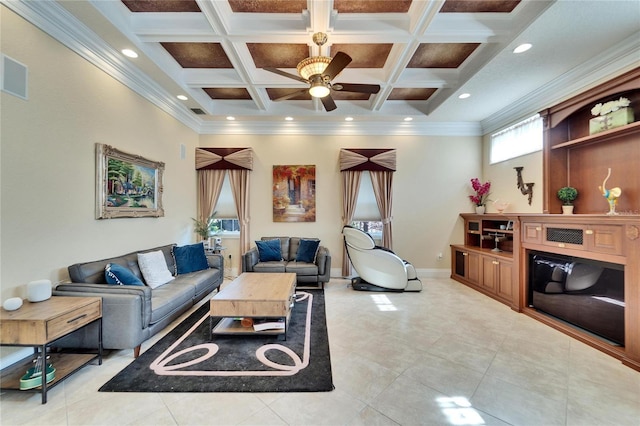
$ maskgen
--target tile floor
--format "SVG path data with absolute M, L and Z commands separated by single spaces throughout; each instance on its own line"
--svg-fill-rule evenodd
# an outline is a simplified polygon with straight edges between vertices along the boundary
M 47 405 L 41 405 L 39 393 L 3 392 L 0 396 L 0 421 L 2 425 L 295 425 L 498 425 L 640 425 L 640 373 L 597 351 L 456 282 L 448 279 L 424 279 L 425 289 L 422 293 L 367 293 L 350 290 L 346 280 L 334 279 L 326 286 L 326 305 L 335 391 L 320 393 L 244 394 L 224 393 L 100 393 L 96 390 L 132 360 L 132 351 L 111 352 L 100 366 L 88 366 L 52 390 Z M 157 340 L 157 336 L 143 345 L 143 351 Z

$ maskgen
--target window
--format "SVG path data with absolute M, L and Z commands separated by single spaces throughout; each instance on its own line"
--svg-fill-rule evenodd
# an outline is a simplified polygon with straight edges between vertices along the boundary
M 239 231 L 240 231 L 234 199 L 232 193 L 228 174 L 226 172 L 220 195 L 215 208 L 215 218 L 213 226 L 220 236 L 230 235 L 239 235 Z
M 373 237 L 377 244 L 380 244 L 382 239 L 382 223 L 380 213 L 377 205 L 369 171 L 363 171 L 355 210 L 353 220 L 351 225 L 368 233 Z
M 542 150 L 543 130 L 543 121 L 539 114 L 535 115 L 495 134 L 491 135 L 490 158 L 490 164 L 496 163 L 537 151 Z

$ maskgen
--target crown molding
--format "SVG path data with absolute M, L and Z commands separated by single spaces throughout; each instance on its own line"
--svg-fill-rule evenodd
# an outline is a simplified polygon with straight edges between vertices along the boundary
M 222 135 L 256 134 L 265 135 L 275 134 L 286 135 L 343 135 L 428 136 L 469 136 L 478 137 L 482 136 L 482 130 L 480 124 L 476 122 L 422 122 L 400 123 L 396 119 L 392 122 L 379 121 L 373 122 L 346 122 L 342 123 L 330 122 L 274 122 L 262 121 L 204 122 L 199 129 L 199 134 Z

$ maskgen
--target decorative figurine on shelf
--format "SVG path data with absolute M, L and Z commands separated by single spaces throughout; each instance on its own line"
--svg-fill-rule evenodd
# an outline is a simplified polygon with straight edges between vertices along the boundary
M 608 168 L 608 173 L 606 177 L 603 182 L 602 186 L 599 186 L 599 189 L 603 195 L 608 201 L 609 205 L 609 211 L 606 215 L 617 215 L 616 208 L 617 201 L 621 194 L 621 190 L 618 186 L 609 190 L 606 189 L 606 183 L 609 178 L 611 174 L 611 168 Z

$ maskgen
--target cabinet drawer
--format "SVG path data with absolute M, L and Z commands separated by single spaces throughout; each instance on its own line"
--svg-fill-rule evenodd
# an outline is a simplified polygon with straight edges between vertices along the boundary
M 522 242 L 527 243 L 542 244 L 542 224 L 538 223 L 524 223 L 522 226 Z
M 585 231 L 589 250 L 595 252 L 608 254 L 619 255 L 623 255 L 623 234 L 621 226 L 611 225 L 589 225 Z
M 96 301 L 87 305 L 50 320 L 47 323 L 47 341 L 52 341 L 93 321 L 101 317 L 100 301 Z

